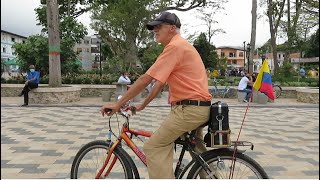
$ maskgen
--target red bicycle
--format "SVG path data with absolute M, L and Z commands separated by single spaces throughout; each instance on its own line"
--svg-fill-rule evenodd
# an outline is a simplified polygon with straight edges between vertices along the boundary
M 119 112 L 125 119 L 119 135 L 117 137 L 112 130 L 110 121 L 111 117 L 109 119 L 109 131 L 107 140 L 97 140 L 84 145 L 77 153 L 73 161 L 71 169 L 71 178 L 74 179 L 81 178 L 90 179 L 94 178 L 99 179 L 103 178 L 110 179 L 125 179 L 140 178 L 137 166 L 136 165 L 130 156 L 122 147 L 126 145 L 136 154 L 144 165 L 147 166 L 145 155 L 132 140 L 133 136 L 139 136 L 150 137 L 152 133 L 141 130 L 135 130 L 130 128 L 129 120 L 131 116 L 135 114 L 135 108 L 128 103 L 121 108 Z M 178 178 L 189 178 L 194 179 L 201 178 L 224 179 L 228 179 L 231 168 L 235 179 L 266 179 L 268 176 L 260 165 L 254 160 L 243 153 L 244 151 L 237 150 L 233 161 L 234 148 L 225 148 L 213 149 L 203 153 L 197 153 L 194 148 L 197 143 L 204 143 L 203 141 L 195 136 L 195 130 L 185 134 L 185 136 L 178 138 L 174 143 L 182 148 L 175 169 L 175 177 Z M 186 151 L 188 151 L 193 159 L 186 165 L 182 164 L 184 156 Z M 253 149 L 252 143 L 244 141 L 238 142 L 237 146 L 249 146 Z M 113 143 L 111 139 L 112 134 L 117 138 Z

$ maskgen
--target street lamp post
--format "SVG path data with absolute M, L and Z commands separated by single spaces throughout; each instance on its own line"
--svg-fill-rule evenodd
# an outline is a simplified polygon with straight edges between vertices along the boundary
M 245 69 L 245 65 L 246 51 L 246 46 L 245 48 L 246 44 L 245 46 L 246 41 L 243 42 L 243 46 L 244 50 L 243 48 L 244 52 L 244 65 L 243 63 L 244 67 Z
M 99 34 L 95 34 L 97 38 L 97 43 L 99 43 L 99 65 L 100 69 L 99 67 L 100 72 L 99 70 L 100 74 L 100 79 L 102 76 L 102 61 L 101 63 L 102 59 L 102 46 L 101 48 L 102 43 L 101 36 Z
M 247 55 L 248 65 L 247 63 L 248 67 L 248 71 L 247 72 L 249 73 L 250 59 L 250 54 L 251 46 L 248 42 L 247 47 Z

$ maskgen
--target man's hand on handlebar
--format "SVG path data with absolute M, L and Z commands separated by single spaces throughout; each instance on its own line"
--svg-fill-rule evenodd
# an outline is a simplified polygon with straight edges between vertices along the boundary
M 104 118 L 105 113 L 107 116 L 111 116 L 118 111 L 119 111 L 120 107 L 116 106 L 118 105 L 111 104 L 107 104 L 103 106 L 102 106 L 100 110 L 101 113 Z
M 136 105 L 136 111 L 140 111 L 144 109 L 146 107 L 142 104 L 138 105 Z

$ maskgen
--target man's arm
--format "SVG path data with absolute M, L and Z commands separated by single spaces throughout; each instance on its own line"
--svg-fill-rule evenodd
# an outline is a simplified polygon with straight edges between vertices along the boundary
M 114 108 L 113 109 L 117 110 L 124 104 L 128 101 L 133 98 L 147 87 L 147 85 L 151 82 L 153 78 L 150 76 L 146 74 L 145 74 L 141 76 L 140 77 L 130 88 L 122 97 L 116 104 Z M 110 106 L 105 106 L 108 107 Z

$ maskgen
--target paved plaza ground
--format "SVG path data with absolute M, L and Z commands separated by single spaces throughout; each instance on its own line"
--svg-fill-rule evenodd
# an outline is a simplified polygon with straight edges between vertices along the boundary
M 31 105 L 27 107 L 19 107 L 23 102 L 23 98 L 15 97 L 1 97 L 1 178 L 23 179 L 28 178 L 70 178 L 70 170 L 73 158 L 82 145 L 94 140 L 105 138 L 108 129 L 107 124 L 107 118 L 102 117 L 99 110 L 103 103 L 101 98 L 81 98 L 80 102 L 54 105 Z M 279 99 L 274 102 L 263 105 L 251 103 L 245 121 L 240 140 L 250 141 L 255 145 L 252 152 L 248 147 L 245 153 L 261 164 L 271 178 L 284 179 L 319 179 L 319 105 L 300 103 L 293 99 Z M 131 118 L 131 128 L 154 131 L 171 109 L 166 102 L 166 94 L 160 98 L 155 100 L 147 108 Z M 229 116 L 232 133 L 232 140 L 236 139 L 246 108 L 247 104 L 239 102 L 235 99 L 221 99 L 229 104 Z M 142 178 L 148 178 L 146 168 L 132 152 L 128 151 L 136 163 Z M 142 148 L 143 143 L 136 139 L 138 146 Z M 117 130 L 117 124 L 114 120 L 112 126 Z

